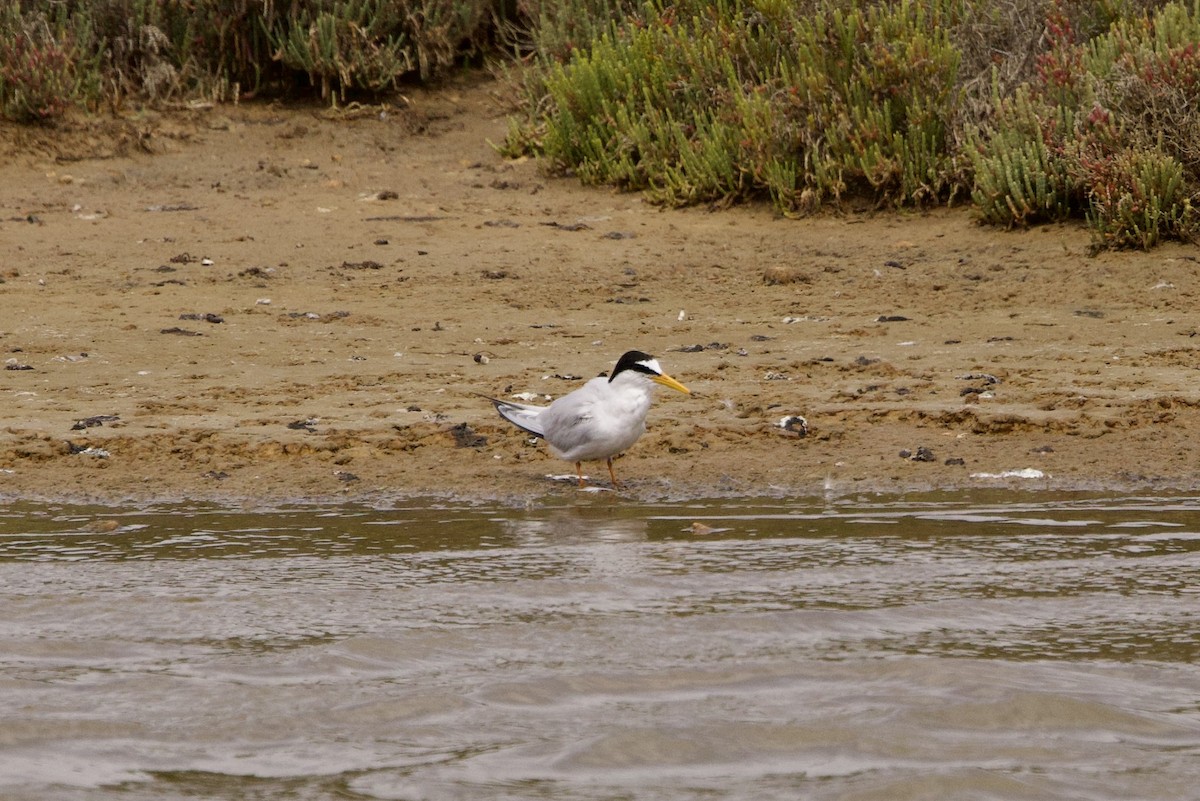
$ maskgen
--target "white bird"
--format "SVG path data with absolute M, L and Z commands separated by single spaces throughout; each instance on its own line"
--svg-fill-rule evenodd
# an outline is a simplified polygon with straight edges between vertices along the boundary
M 593 378 L 581 387 L 557 399 L 546 407 L 518 403 L 487 397 L 495 406 L 500 415 L 519 428 L 545 440 L 552 454 L 559 458 L 574 462 L 580 486 L 584 486 L 581 462 L 606 459 L 614 487 L 619 487 L 612 465 L 613 457 L 632 446 L 645 431 L 645 421 L 656 383 L 689 395 L 690 390 L 678 381 L 664 373 L 657 360 L 644 352 L 634 350 L 622 354 L 610 376 Z

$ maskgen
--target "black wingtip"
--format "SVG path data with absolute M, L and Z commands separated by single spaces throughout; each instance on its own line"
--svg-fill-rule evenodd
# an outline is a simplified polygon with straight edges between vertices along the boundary
M 516 421 L 504 414 L 503 407 L 511 407 L 514 405 L 509 402 L 479 393 L 475 393 L 481 397 L 491 402 L 495 407 L 497 412 L 503 419 L 519 429 L 537 438 L 544 438 L 544 434 L 529 428 Z

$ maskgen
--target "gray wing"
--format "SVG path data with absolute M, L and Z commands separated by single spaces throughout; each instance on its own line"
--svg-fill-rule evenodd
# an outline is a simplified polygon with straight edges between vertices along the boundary
M 481 396 L 493 403 L 500 415 L 514 425 L 523 430 L 538 437 L 545 437 L 541 415 L 547 408 L 537 406 L 512 402 L 485 396 Z
M 597 388 L 590 383 L 584 387 L 557 400 L 540 416 L 539 423 L 548 442 L 565 458 L 575 459 L 592 450 L 595 433 L 594 422 L 595 418 L 594 407 Z

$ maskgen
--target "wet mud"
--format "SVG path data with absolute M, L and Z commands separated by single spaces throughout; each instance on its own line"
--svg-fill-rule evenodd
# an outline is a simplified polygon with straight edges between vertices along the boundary
M 1087 231 L 1074 224 L 1011 232 L 978 226 L 966 209 L 919 211 L 842 210 L 803 220 L 781 219 L 765 206 L 662 210 L 637 197 L 546 175 L 535 160 L 505 160 L 490 146 L 506 133 L 505 106 L 487 82 L 412 94 L 407 105 L 332 115 L 322 108 L 245 105 L 151 114 L 104 128 L 80 120 L 53 130 L 0 128 L 0 299 L 0 495 L 12 498 L 281 500 L 436 495 L 520 500 L 578 491 L 549 477 L 572 471 L 499 417 L 480 395 L 557 397 L 606 369 L 627 349 L 649 351 L 694 394 L 660 393 L 645 436 L 616 465 L 627 496 L 639 498 L 841 494 L 1010 485 L 1031 489 L 1188 490 L 1200 457 L 1197 314 L 1200 262 L 1193 246 L 1170 243 L 1149 253 L 1090 253 Z M 602 464 L 586 466 L 599 488 L 609 484 Z

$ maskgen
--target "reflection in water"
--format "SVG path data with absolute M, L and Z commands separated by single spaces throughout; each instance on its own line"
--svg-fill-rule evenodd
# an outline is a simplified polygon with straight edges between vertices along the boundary
M 821 504 L 728 500 L 647 507 L 586 495 L 535 509 L 421 504 L 392 509 L 291 507 L 258 514 L 207 506 L 142 510 L 13 505 L 0 513 L 0 796 L 6 799 L 359 798 L 1088 798 L 1189 798 L 1200 774 L 1200 501 L 1188 499 L 877 498 Z

